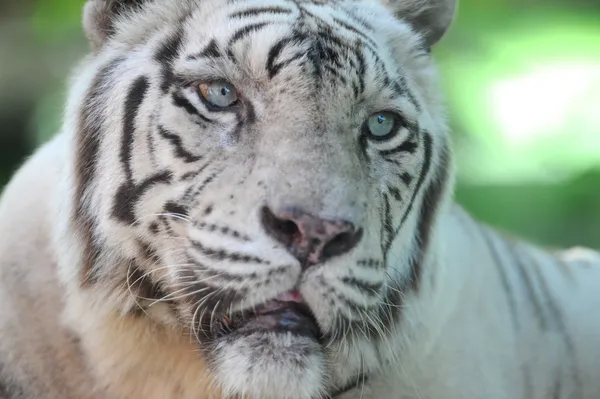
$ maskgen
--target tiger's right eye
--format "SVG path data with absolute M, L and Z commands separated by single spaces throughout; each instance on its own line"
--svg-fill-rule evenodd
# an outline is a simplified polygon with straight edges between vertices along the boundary
M 225 82 L 212 82 L 208 83 L 200 83 L 198 86 L 200 96 L 205 103 L 215 109 L 224 109 L 237 104 L 238 100 L 237 89 L 232 84 Z

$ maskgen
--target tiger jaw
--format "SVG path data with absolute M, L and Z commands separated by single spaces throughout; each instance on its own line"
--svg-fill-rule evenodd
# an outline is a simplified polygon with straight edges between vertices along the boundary
M 225 315 L 210 327 L 209 341 L 199 342 L 206 354 L 218 384 L 224 389 L 225 397 L 282 398 L 282 393 L 287 392 L 295 398 L 315 398 L 324 396 L 329 377 L 323 333 L 311 309 L 298 291 L 289 291 L 250 309 L 234 312 L 231 316 Z

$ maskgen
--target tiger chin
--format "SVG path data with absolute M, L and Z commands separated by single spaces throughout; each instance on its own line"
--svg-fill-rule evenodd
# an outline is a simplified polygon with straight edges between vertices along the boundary
M 24 163 L 3 192 L 0 207 L 0 399 L 160 399 L 239 398 L 262 399 L 376 398 L 403 399 L 597 399 L 600 395 L 597 373 L 600 359 L 600 256 L 584 249 L 553 253 L 505 236 L 476 222 L 451 201 L 454 175 L 450 138 L 430 50 L 447 32 L 455 13 L 456 0 L 87 0 L 82 23 L 92 50 L 72 74 L 62 130 Z

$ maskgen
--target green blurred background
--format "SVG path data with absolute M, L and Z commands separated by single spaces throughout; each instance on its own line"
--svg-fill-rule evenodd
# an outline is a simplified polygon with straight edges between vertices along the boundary
M 600 0 L 461 0 L 458 16 L 450 33 L 435 51 L 449 108 L 453 128 L 459 175 L 456 197 L 471 213 L 490 224 L 545 245 L 562 246 L 579 244 L 600 247 Z M 34 148 L 54 134 L 59 127 L 66 80 L 71 67 L 88 50 L 80 28 L 80 13 L 83 0 L 1 0 L 0 5 L 0 188 Z

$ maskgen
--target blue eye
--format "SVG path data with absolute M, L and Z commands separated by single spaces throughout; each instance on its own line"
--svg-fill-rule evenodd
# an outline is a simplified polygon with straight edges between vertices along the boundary
M 232 84 L 225 82 L 212 82 L 210 83 L 202 83 L 198 85 L 199 92 L 203 99 L 210 105 L 215 108 L 226 108 L 235 105 L 238 100 L 237 91 Z
M 385 140 L 391 138 L 397 131 L 400 126 L 401 118 L 392 112 L 386 111 L 375 113 L 368 118 L 365 127 L 370 138 L 377 140 Z

